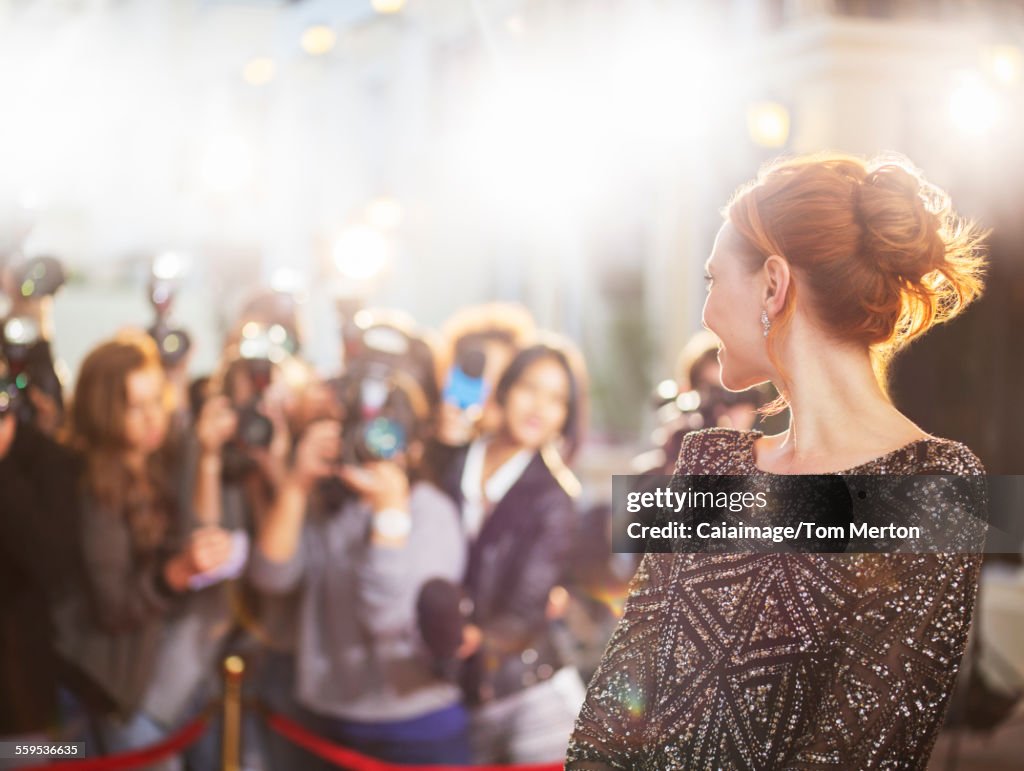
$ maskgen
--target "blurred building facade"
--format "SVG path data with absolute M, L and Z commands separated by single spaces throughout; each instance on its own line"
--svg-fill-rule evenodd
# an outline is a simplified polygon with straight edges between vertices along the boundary
M 81 276 L 58 301 L 58 348 L 72 366 L 92 343 L 131 316 L 146 324 L 141 267 L 156 252 L 174 248 L 192 256 L 180 313 L 202 339 L 213 339 L 243 291 L 258 282 L 296 286 L 310 296 L 314 359 L 328 370 L 338 359 L 330 299 L 341 292 L 361 292 L 368 303 L 403 307 L 428 324 L 437 324 L 457 305 L 489 299 L 521 300 L 547 325 L 581 340 L 594 373 L 598 428 L 613 438 L 638 437 L 650 384 L 669 374 L 678 350 L 700 323 L 702 265 L 720 221 L 719 209 L 761 163 L 781 153 L 836 149 L 854 153 L 903 152 L 951 191 L 964 213 L 1012 234 L 1020 185 L 1007 171 L 1022 153 L 1012 127 L 1021 116 L 1022 3 L 781 0 L 676 3 L 652 0 L 329 1 L 137 0 L 3 0 L 0 4 L 0 92 L 10 115 L 0 147 L 0 199 L 36 224 L 24 248 L 60 254 Z M 1018 278 L 1022 257 L 1009 240 L 997 256 L 1009 278 L 994 306 L 1024 297 Z M 989 363 L 1010 356 L 1013 340 L 990 342 Z M 209 366 L 216 349 L 201 347 L 197 367 Z M 955 340 L 956 345 L 978 352 L 977 339 Z

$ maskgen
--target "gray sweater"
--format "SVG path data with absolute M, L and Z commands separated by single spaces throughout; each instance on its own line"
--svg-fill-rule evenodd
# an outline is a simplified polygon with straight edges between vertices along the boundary
M 309 511 L 298 550 L 288 562 L 271 562 L 254 548 L 250 564 L 250 578 L 257 588 L 269 593 L 286 593 L 301 585 L 297 650 L 296 697 L 302 705 L 317 713 L 355 721 L 374 722 L 398 721 L 418 717 L 457 703 L 461 697 L 458 687 L 435 677 L 417 629 L 415 608 L 419 590 L 428 579 L 443 578 L 459 583 L 464 572 L 465 552 L 457 511 L 448 497 L 427 482 L 417 482 L 410 491 L 411 534 L 402 548 L 373 545 L 368 541 L 372 514 L 364 504 L 352 502 L 327 517 Z

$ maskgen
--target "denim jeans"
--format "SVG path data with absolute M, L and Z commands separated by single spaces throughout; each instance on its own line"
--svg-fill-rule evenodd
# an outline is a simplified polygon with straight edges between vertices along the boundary
M 170 733 L 145 713 L 138 712 L 126 720 L 111 716 L 100 717 L 95 723 L 106 754 L 116 754 L 144 748 L 163 741 Z M 148 771 L 183 771 L 184 766 L 180 757 L 171 757 L 145 767 Z

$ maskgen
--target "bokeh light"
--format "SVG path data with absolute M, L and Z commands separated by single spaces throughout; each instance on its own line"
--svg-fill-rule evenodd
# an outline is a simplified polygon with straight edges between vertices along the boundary
M 1022 71 L 1024 67 L 1024 56 L 1018 46 L 1004 44 L 987 47 L 983 52 L 983 61 L 987 70 L 996 81 L 1005 86 L 1013 86 L 1020 82 Z
M 961 72 L 956 77 L 954 86 L 949 97 L 949 114 L 954 125 L 966 136 L 981 137 L 993 128 L 999 118 L 999 101 L 996 93 L 980 74 L 973 72 Z
M 788 110 L 781 104 L 769 101 L 762 101 L 751 104 L 747 112 L 748 133 L 753 142 L 762 147 L 777 148 L 784 147 L 789 136 L 790 126 L 790 118 Z
M 387 238 L 377 229 L 368 225 L 354 225 L 345 229 L 336 240 L 333 246 L 332 255 L 335 266 L 343 279 L 362 281 L 373 279 L 383 272 L 389 261 L 390 250 Z
M 251 60 L 245 65 L 243 72 L 243 78 L 248 84 L 256 86 L 264 85 L 270 82 L 274 77 L 276 70 L 276 66 L 274 60 L 268 57 L 259 57 Z
M 334 48 L 336 41 L 336 33 L 329 27 L 325 25 L 316 25 L 308 28 L 303 32 L 301 39 L 301 45 L 304 51 L 313 56 L 320 56 L 328 53 Z
M 405 6 L 405 0 L 371 0 L 373 9 L 379 14 L 386 15 L 399 13 Z

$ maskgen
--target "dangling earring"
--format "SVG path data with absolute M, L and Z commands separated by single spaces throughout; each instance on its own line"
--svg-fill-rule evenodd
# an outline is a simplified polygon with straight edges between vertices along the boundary
M 763 309 L 761 313 L 761 322 L 763 326 L 763 336 L 768 337 L 771 326 L 771 322 L 768 317 L 767 311 Z

